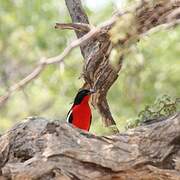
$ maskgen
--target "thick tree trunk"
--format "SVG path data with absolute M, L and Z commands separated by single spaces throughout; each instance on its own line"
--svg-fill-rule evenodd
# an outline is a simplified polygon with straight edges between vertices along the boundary
M 137 180 L 144 179 L 154 180 L 156 179 L 167 180 L 169 179 L 176 180 L 180 179 L 180 114 L 177 114 L 164 120 L 154 122 L 148 125 L 144 125 L 127 131 L 127 132 L 109 136 L 99 137 L 72 127 L 69 124 L 57 121 L 51 122 L 43 118 L 31 118 L 17 125 L 12 129 L 0 137 L 0 167 L 1 171 L 0 179 L 14 179 L 18 180 L 39 179 L 61 179 L 80 179 L 84 180 L 93 179 L 102 179 L 106 180 L 111 179 L 133 179 Z

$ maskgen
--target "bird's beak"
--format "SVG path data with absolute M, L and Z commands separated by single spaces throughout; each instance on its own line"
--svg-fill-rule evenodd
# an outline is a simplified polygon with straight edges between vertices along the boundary
M 89 92 L 90 90 L 89 94 L 92 94 L 96 92 L 94 89 L 90 89 Z

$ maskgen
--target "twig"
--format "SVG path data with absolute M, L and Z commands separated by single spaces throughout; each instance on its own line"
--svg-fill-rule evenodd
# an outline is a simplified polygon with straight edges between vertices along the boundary
M 171 22 L 165 23 L 153 28 L 146 32 L 141 34 L 140 37 L 143 37 L 154 33 L 158 32 L 162 30 L 166 30 L 176 26 L 180 24 L 180 20 L 178 19 L 179 20 L 175 20 Z
M 46 67 L 47 65 L 60 63 L 63 62 L 65 57 L 69 55 L 72 50 L 76 47 L 82 44 L 102 31 L 101 30 L 101 29 L 97 27 L 96 28 L 94 27 L 86 34 L 82 37 L 78 39 L 73 41 L 69 46 L 67 46 L 61 54 L 57 56 L 46 59 L 42 59 L 35 69 L 28 75 L 17 83 L 10 87 L 8 92 L 6 92 L 6 94 L 2 96 L 0 96 L 0 107 L 5 103 L 6 103 L 9 98 L 14 92 L 19 90 L 23 87 L 30 83 L 33 80 L 38 77 L 41 73 Z
M 66 29 L 73 30 L 81 32 L 86 32 L 86 33 L 90 31 L 92 27 L 88 24 L 80 23 L 56 23 L 55 28 L 58 29 L 63 29 L 61 30 Z

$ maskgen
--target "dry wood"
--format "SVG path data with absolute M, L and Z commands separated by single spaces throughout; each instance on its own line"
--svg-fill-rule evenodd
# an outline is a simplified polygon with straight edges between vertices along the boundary
M 107 180 L 114 179 L 153 180 L 157 179 L 166 180 L 176 180 L 180 179 L 180 171 L 179 167 L 180 161 L 180 113 L 161 121 L 154 121 L 152 124 L 141 126 L 135 129 L 128 130 L 127 132 L 114 135 L 101 137 L 88 133 L 82 131 L 73 127 L 68 124 L 57 121 L 51 122 L 45 119 L 36 117 L 27 119 L 27 120 L 17 125 L 5 134 L 0 137 L 0 160 L 1 178 L 17 180 L 23 180 L 38 179 L 42 180 L 47 179 L 79 179 L 84 180 L 93 179 Z

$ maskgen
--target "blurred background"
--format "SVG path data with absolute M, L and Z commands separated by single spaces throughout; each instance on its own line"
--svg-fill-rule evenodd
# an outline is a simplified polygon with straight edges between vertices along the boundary
M 62 31 L 54 29 L 55 22 L 71 22 L 70 18 L 63 0 L 0 0 L 0 96 L 5 94 L 9 87 L 31 72 L 41 58 L 54 56 L 62 52 L 69 43 L 76 38 L 73 31 L 66 30 Z M 117 123 L 119 129 L 123 131 L 128 121 L 136 118 L 139 111 L 143 109 L 146 104 L 151 104 L 159 96 L 165 94 L 174 97 L 180 97 L 180 27 L 176 27 L 175 29 L 163 30 L 148 35 L 142 38 L 136 47 L 132 48 L 131 52 L 126 58 L 118 79 L 109 92 L 108 99 L 114 119 Z M 71 106 L 74 97 L 79 88 L 83 84 L 83 80 L 79 78 L 81 74 L 83 62 L 79 49 L 75 49 L 61 64 L 49 66 L 38 78 L 29 84 L 21 91 L 16 92 L 0 109 L 0 134 L 24 118 L 31 116 L 41 116 L 52 119 L 65 120 L 66 115 Z M 111 17 L 114 12 L 118 9 L 124 8 L 128 5 L 128 1 L 116 0 L 82 0 L 84 6 L 92 24 L 96 25 Z M 96 109 L 93 109 L 93 123 L 90 131 L 100 135 L 108 133 L 108 129 L 103 126 L 101 119 Z

